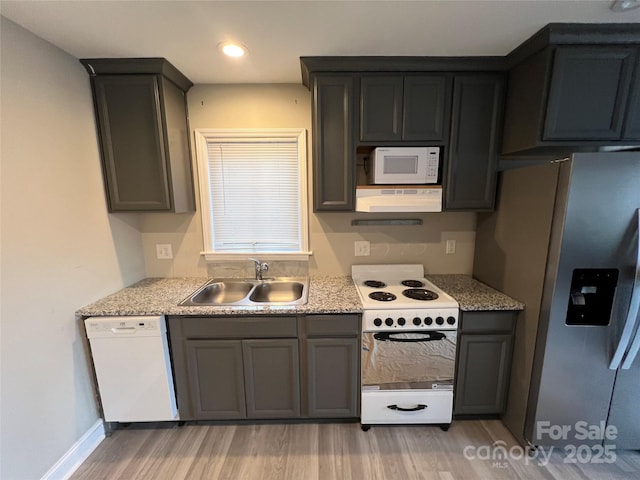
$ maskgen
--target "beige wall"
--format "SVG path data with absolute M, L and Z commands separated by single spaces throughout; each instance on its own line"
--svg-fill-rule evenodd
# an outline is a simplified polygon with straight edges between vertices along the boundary
M 349 274 L 353 263 L 423 263 L 428 273 L 470 273 L 472 269 L 475 234 L 475 213 L 403 214 L 387 214 L 371 216 L 364 214 L 326 212 L 317 214 L 310 213 L 310 244 L 313 255 L 309 263 L 309 273 L 313 275 L 338 275 Z M 188 91 L 188 103 L 191 129 L 204 128 L 305 128 L 308 133 L 310 186 L 312 181 L 311 130 L 311 93 L 302 85 L 197 85 Z M 215 269 L 208 269 L 200 254 L 203 248 L 201 223 L 198 213 L 177 215 L 151 214 L 141 216 L 147 275 L 152 276 L 182 276 L 216 274 Z M 419 218 L 424 221 L 422 226 L 350 226 L 353 218 Z M 175 260 L 156 260 L 156 243 L 172 243 Z M 367 257 L 354 257 L 354 243 L 357 239 L 371 241 L 371 255 Z M 456 241 L 456 254 L 445 256 L 445 242 L 448 238 Z M 308 211 L 312 212 L 311 198 Z
M 139 220 L 136 216 L 107 215 L 104 197 L 88 75 L 77 60 L 6 19 L 0 17 L 1 23 L 1 291 L 1 464 L 0 479 L 33 480 L 42 477 L 98 419 L 84 337 L 74 313 L 76 309 L 142 278 L 145 274 Z

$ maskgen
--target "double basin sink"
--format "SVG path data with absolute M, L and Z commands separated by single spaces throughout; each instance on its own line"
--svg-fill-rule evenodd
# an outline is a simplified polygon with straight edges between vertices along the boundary
M 249 280 L 243 279 L 213 279 L 180 303 L 181 306 L 257 306 L 280 305 L 298 305 L 307 303 L 308 295 L 308 278 L 284 278 L 280 279 Z

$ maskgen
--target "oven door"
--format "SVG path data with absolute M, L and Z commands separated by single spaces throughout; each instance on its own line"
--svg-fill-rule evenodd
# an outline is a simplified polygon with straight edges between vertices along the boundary
M 453 390 L 456 350 L 456 331 L 410 331 L 396 332 L 381 331 L 377 332 L 363 332 L 361 357 L 362 373 L 362 392 L 380 390 Z

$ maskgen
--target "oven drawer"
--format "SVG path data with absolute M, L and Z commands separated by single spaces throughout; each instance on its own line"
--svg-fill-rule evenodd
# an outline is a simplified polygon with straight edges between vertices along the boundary
M 452 418 L 453 392 L 449 391 L 414 391 L 363 391 L 361 398 L 361 424 L 449 424 Z M 422 405 L 424 408 L 419 409 Z

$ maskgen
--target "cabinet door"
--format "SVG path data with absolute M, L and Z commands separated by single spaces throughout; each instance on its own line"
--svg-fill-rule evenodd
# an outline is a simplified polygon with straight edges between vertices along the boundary
M 354 110 L 354 81 L 352 76 L 317 76 L 314 81 L 313 118 L 313 167 L 314 211 L 354 211 L 355 179 Z
M 243 359 L 241 342 L 237 340 L 186 340 L 186 352 L 190 387 L 192 402 L 191 408 L 194 419 L 239 419 L 246 418 L 244 385 L 243 376 Z
M 441 142 L 445 140 L 448 133 L 450 110 L 450 104 L 451 84 L 450 77 L 443 75 L 426 75 L 424 76 L 408 76 L 404 78 L 403 105 L 402 140 L 409 141 L 424 141 Z
M 543 140 L 613 140 L 621 138 L 625 109 L 632 77 L 636 51 L 630 47 L 589 47 L 558 47 L 555 53 L 543 136 Z
M 503 108 L 504 78 L 501 74 L 456 75 L 454 82 L 451 135 L 446 168 L 445 203 L 445 210 L 493 210 L 496 190 L 497 162 Z
M 508 334 L 460 334 L 454 403 L 454 414 L 501 414 L 505 411 L 511 363 L 512 335 Z
M 162 210 L 171 210 L 171 204 L 159 93 L 158 75 L 101 75 L 92 77 L 95 94 L 96 114 L 98 118 L 100 143 L 109 211 Z
M 310 417 L 321 418 L 358 417 L 359 366 L 358 362 L 359 342 L 357 338 L 314 338 L 306 340 L 306 377 L 308 396 L 307 412 Z
M 165 134 L 164 138 L 168 161 L 168 177 L 170 192 L 173 204 L 172 211 L 179 213 L 195 211 L 195 201 L 193 183 L 193 178 L 189 142 L 189 131 L 187 121 L 188 115 L 186 101 L 186 93 L 170 81 L 161 77 L 160 81 L 161 103 L 164 107 Z
M 628 104 L 626 118 L 623 133 L 623 139 L 626 140 L 640 141 L 640 54 L 638 54 L 636 61 L 635 75 L 630 94 L 630 99 Z
M 243 340 L 242 345 L 244 364 L 245 387 L 247 404 L 247 417 L 252 418 L 287 418 L 300 416 L 300 394 L 298 344 L 297 339 L 276 339 L 274 340 Z
M 362 76 L 361 81 L 360 122 L 360 141 L 396 141 L 401 139 L 401 126 L 403 86 L 403 76 Z

